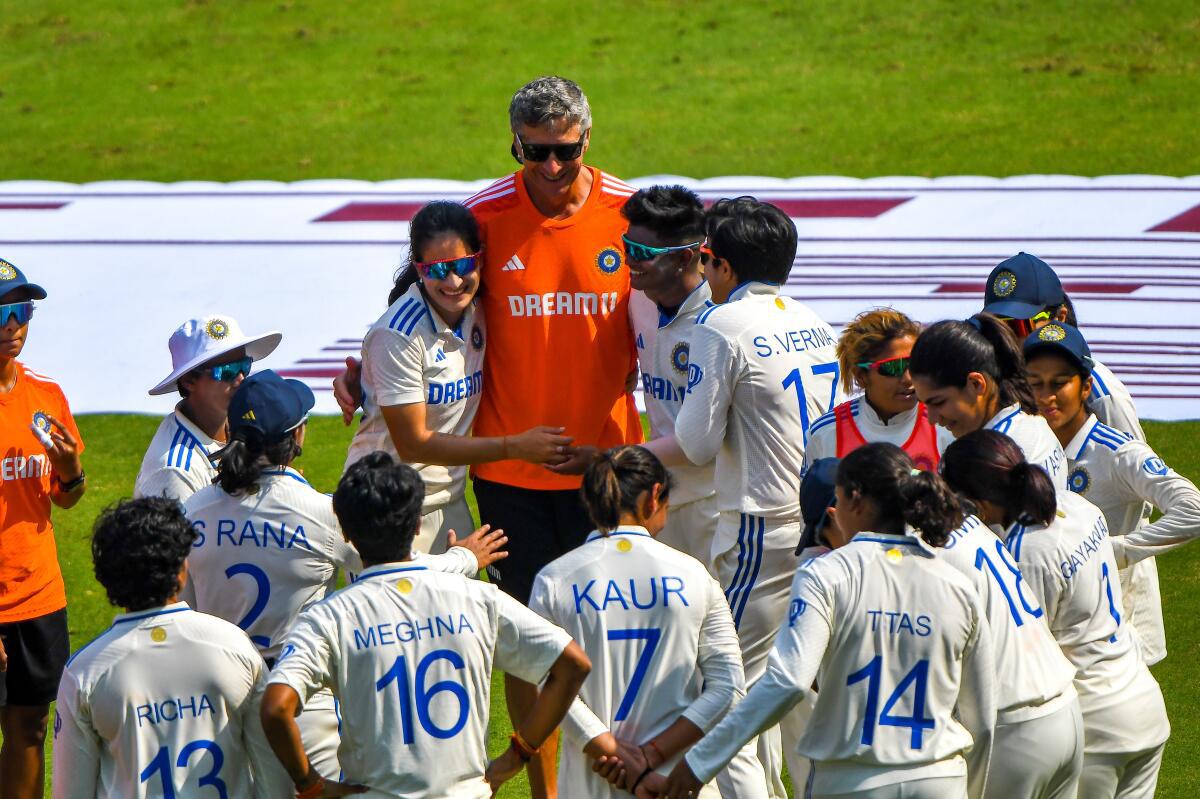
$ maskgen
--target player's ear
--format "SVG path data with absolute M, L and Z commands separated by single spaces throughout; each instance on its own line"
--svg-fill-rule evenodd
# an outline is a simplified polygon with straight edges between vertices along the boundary
M 971 393 L 972 397 L 976 397 L 985 395 L 988 387 L 988 378 L 980 372 L 972 372 L 968 373 L 966 380 L 965 388 Z
M 1081 375 L 1081 387 L 1080 396 L 1082 401 L 1085 405 L 1090 400 L 1093 390 L 1093 381 L 1091 376 L 1083 377 Z
M 1054 314 L 1055 321 L 1062 323 L 1067 322 L 1069 317 L 1069 309 L 1065 304 L 1058 307 Z
M 513 142 L 511 143 L 510 150 L 511 154 L 518 163 L 523 165 L 524 160 L 518 149 L 518 142 L 515 132 L 513 138 Z

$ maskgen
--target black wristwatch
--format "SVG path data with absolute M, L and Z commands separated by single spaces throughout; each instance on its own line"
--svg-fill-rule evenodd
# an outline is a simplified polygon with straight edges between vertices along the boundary
M 75 478 L 69 481 L 65 482 L 56 476 L 60 489 L 64 493 L 69 493 L 73 491 L 83 484 L 86 480 L 86 472 L 81 470 L 80 474 Z

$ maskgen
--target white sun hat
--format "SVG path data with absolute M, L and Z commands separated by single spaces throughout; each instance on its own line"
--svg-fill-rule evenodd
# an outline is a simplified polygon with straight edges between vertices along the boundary
M 190 319 L 181 325 L 171 336 L 168 344 L 172 359 L 173 369 L 172 373 L 149 391 L 149 395 L 161 395 L 177 391 L 177 381 L 184 375 L 205 363 L 228 353 L 244 347 L 247 355 L 255 361 L 263 359 L 277 347 L 282 338 L 282 333 L 274 331 L 256 336 L 246 336 L 235 319 L 226 315 L 212 315 Z

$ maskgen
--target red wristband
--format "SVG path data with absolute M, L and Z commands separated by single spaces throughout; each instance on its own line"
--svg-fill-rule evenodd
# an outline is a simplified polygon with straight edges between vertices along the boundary
M 511 746 L 517 753 L 523 762 L 528 762 L 538 753 L 538 749 L 530 746 L 516 730 L 510 735 Z

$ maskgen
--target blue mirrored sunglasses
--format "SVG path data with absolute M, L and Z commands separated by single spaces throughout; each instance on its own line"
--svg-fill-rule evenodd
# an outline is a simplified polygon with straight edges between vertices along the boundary
M 446 278 L 452 271 L 460 277 L 464 277 L 476 270 L 481 253 L 478 252 L 467 256 L 428 262 L 415 262 L 414 266 L 422 277 L 428 279 L 441 280 Z
M 666 247 L 656 247 L 636 242 L 623 235 L 622 240 L 624 247 L 627 261 L 647 262 L 667 253 L 701 246 L 704 242 L 698 241 L 682 245 Z
M 214 380 L 222 382 L 232 382 L 236 380 L 239 375 L 247 376 L 251 373 L 253 358 L 247 357 L 236 361 L 211 367 L 209 371 Z
M 33 315 L 34 309 L 34 304 L 32 301 L 0 305 L 0 326 L 7 325 L 10 318 L 15 318 L 18 326 L 23 326 L 29 322 Z

